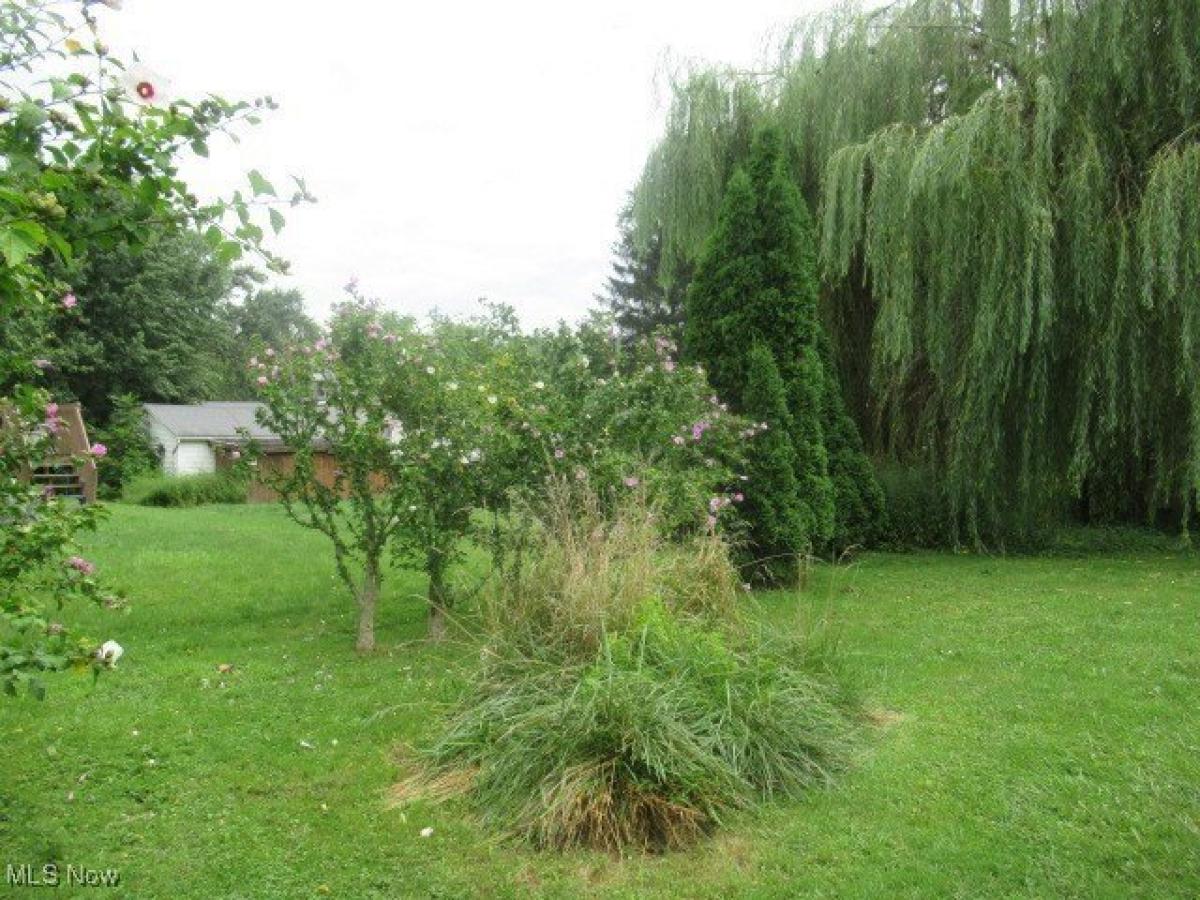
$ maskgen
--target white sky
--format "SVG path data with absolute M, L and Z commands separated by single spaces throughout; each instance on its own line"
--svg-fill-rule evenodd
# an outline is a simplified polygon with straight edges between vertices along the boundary
M 322 318 L 351 275 L 388 307 L 410 314 L 472 311 L 479 296 L 514 305 L 526 326 L 580 317 L 608 274 L 617 214 L 662 126 L 666 91 L 654 83 L 665 59 L 700 57 L 749 67 L 757 63 L 765 34 L 829 0 L 742 0 L 737 4 L 671 0 L 608 0 L 585 4 L 544 0 L 406 3 L 345 0 L 335 3 L 300 0 L 125 0 L 123 11 L 102 13 L 104 35 L 125 56 L 132 48 L 183 97 L 213 92 L 235 99 L 270 93 L 282 107 L 236 145 L 222 140 L 192 177 L 197 188 L 225 192 L 244 183 L 245 170 L 259 168 L 283 190 L 290 174 L 302 175 L 320 203 L 287 211 L 288 226 L 272 246 L 292 262 L 292 276 L 276 282 L 303 290 L 312 313 Z

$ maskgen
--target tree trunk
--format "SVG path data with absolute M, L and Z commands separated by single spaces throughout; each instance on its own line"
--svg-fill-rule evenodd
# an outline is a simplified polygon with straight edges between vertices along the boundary
M 377 563 L 368 563 L 366 570 L 362 587 L 359 593 L 359 615 L 358 634 L 356 649 L 360 652 L 365 653 L 373 651 L 375 646 L 374 624 L 377 601 L 380 583 L 380 577 Z
M 427 569 L 429 577 L 428 598 L 429 609 L 428 632 L 428 640 L 435 643 L 442 641 L 445 637 L 447 628 L 446 614 L 447 600 L 444 578 L 444 557 L 437 550 L 430 550 L 427 559 Z

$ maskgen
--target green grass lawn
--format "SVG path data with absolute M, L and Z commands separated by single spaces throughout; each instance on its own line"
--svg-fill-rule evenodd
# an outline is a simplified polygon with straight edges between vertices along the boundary
M 425 740 L 439 711 L 456 696 L 471 647 L 425 647 L 420 578 L 392 576 L 383 602 L 379 653 L 362 659 L 352 652 L 353 617 L 322 538 L 292 526 L 274 506 L 155 510 L 120 506 L 88 552 L 132 600 L 128 613 L 85 612 L 86 628 L 96 639 L 116 638 L 127 650 L 118 670 L 96 682 L 75 675 L 53 679 L 45 705 L 26 699 L 0 702 L 4 759 L 0 785 L 0 864 L 59 862 L 120 869 L 125 894 L 142 897 L 371 897 L 680 896 L 685 897 L 1200 896 L 1200 557 L 1159 551 L 1059 558 L 994 558 L 960 555 L 870 555 L 850 567 L 820 569 L 804 597 L 767 593 L 750 601 L 778 620 L 832 610 L 853 667 L 873 707 L 890 713 L 838 787 L 744 816 L 687 853 L 619 860 L 589 852 L 557 855 L 514 846 L 481 830 L 463 805 L 388 808 L 385 796 L 401 770 L 402 747 Z

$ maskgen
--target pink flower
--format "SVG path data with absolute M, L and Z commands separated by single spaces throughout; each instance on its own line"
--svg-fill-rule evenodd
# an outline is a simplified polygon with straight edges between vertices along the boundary
M 255 380 L 259 387 L 266 386 L 270 380 L 266 376 L 261 375 Z
M 89 451 L 92 456 L 98 458 L 102 458 L 106 456 L 108 452 L 107 447 L 102 443 L 96 443 L 91 446 Z
M 72 556 L 65 562 L 69 567 L 75 569 L 84 575 L 89 576 L 95 573 L 96 569 L 94 564 L 78 556 Z
M 626 476 L 623 480 L 624 485 L 628 488 L 636 488 L 640 484 L 640 480 L 635 476 Z
M 72 293 L 66 293 L 61 300 L 61 306 L 65 309 L 71 309 L 76 307 L 78 302 L 76 296 Z
M 671 373 L 675 371 L 676 367 L 676 363 L 668 358 L 662 363 L 662 367 L 665 372 Z
M 741 492 L 734 494 L 733 499 L 734 503 L 742 503 L 744 500 L 744 496 Z
M 58 403 L 51 402 L 45 406 L 45 417 L 48 421 L 58 418 L 59 408 Z

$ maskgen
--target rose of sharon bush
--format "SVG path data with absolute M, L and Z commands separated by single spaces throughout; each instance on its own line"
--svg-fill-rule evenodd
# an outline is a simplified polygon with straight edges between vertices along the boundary
M 675 364 L 673 344 L 662 340 L 625 352 L 609 342 L 603 322 L 550 334 L 522 335 L 510 310 L 498 306 L 467 322 L 435 317 L 429 328 L 384 312 L 350 285 L 351 299 L 336 310 L 327 333 L 309 345 L 263 349 L 249 361 L 266 405 L 263 424 L 280 435 L 295 455 L 290 469 L 262 466 L 262 475 L 297 522 L 325 533 L 332 540 L 338 572 L 359 603 L 359 649 L 373 648 L 375 606 L 383 573 L 390 562 L 421 569 L 429 576 L 430 638 L 442 637 L 452 597 L 446 579 L 478 510 L 502 511 L 513 495 L 539 490 L 547 476 L 567 475 L 612 500 L 631 489 L 646 492 L 672 534 L 715 528 L 725 519 L 735 524 L 733 493 L 746 489 L 739 468 L 742 448 L 755 431 L 711 396 L 702 372 Z M 322 456 L 337 460 L 331 475 L 322 473 Z
M 90 667 L 97 672 L 114 664 L 115 658 L 97 653 L 97 641 L 73 634 L 58 618 L 66 605 L 75 600 L 113 607 L 119 599 L 104 592 L 95 564 L 78 553 L 77 535 L 94 529 L 104 513 L 101 508 L 58 497 L 28 482 L 25 474 L 53 452 L 54 435 L 59 428 L 58 408 L 39 391 L 24 388 L 0 405 L 0 689 L 13 696 L 23 689 L 39 699 L 46 694 L 42 674 L 74 667 Z

